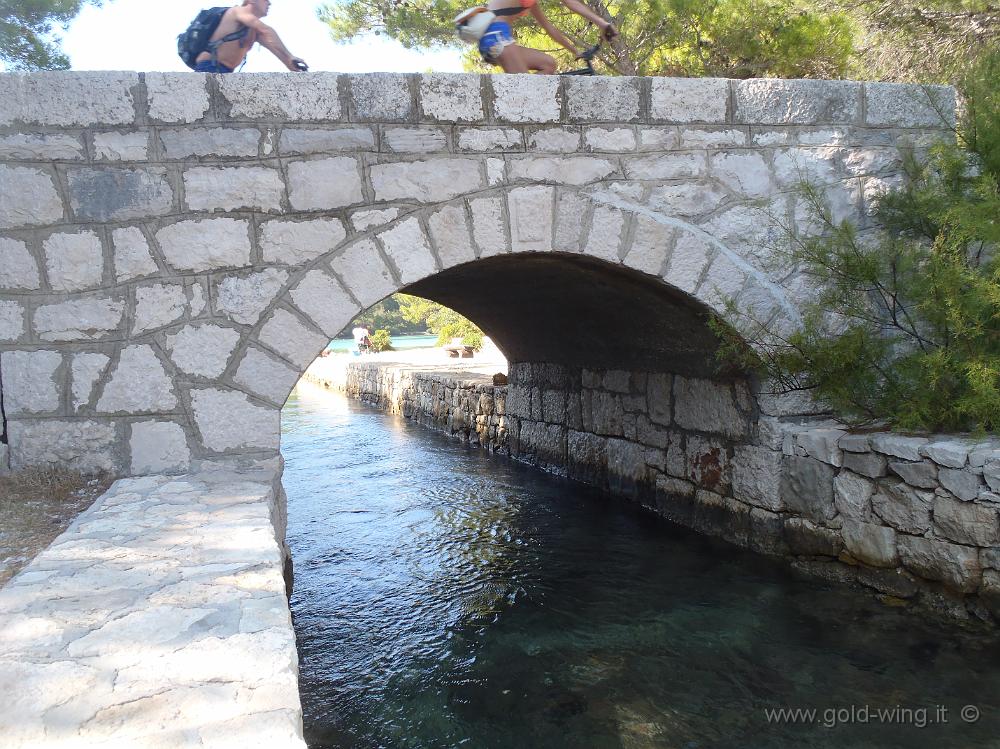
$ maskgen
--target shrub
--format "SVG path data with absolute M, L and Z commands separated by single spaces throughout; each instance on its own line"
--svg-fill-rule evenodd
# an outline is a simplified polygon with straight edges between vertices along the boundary
M 453 338 L 460 338 L 463 344 L 473 346 L 475 351 L 481 349 L 483 340 L 483 333 L 476 325 L 464 318 L 460 318 L 441 327 L 438 332 L 437 346 L 444 346 L 450 343 Z
M 985 431 L 1000 428 L 1000 230 L 1000 194 L 998 190 L 1000 135 L 996 78 L 989 82 L 980 72 L 966 89 L 970 102 L 963 132 L 964 149 L 956 145 L 936 145 L 922 161 L 907 156 L 905 186 L 883 198 L 878 213 L 885 229 L 874 238 L 861 234 L 851 223 L 836 224 L 819 188 L 803 184 L 802 194 L 825 229 L 819 237 L 794 237 L 776 252 L 780 262 L 797 264 L 810 278 L 818 293 L 803 309 L 803 326 L 785 337 L 778 336 L 762 321 L 750 319 L 730 305 L 731 328 L 716 319 L 712 325 L 722 340 L 720 355 L 743 367 L 756 369 L 782 391 L 807 390 L 845 419 L 854 423 L 883 422 L 902 430 Z M 995 57 L 983 64 L 995 71 Z
M 387 351 L 392 350 L 392 342 L 389 330 L 385 329 L 377 329 L 370 337 L 372 348 L 377 352 Z

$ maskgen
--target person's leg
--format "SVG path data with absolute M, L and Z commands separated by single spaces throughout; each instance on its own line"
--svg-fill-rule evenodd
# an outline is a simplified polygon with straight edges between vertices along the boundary
M 557 64 L 554 58 L 543 52 L 515 44 L 511 44 L 504 48 L 503 52 L 499 55 L 496 61 L 507 73 L 526 73 L 533 70 L 543 74 L 552 74 L 556 72 Z

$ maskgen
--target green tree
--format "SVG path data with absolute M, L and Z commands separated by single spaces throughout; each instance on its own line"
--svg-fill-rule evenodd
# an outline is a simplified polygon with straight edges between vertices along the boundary
M 777 261 L 797 264 L 811 277 L 818 294 L 805 308 L 802 328 L 782 338 L 763 322 L 749 318 L 730 305 L 729 319 L 735 321 L 735 330 L 715 320 L 714 327 L 723 339 L 722 353 L 742 366 L 757 369 L 782 390 L 809 390 L 843 416 L 856 422 L 884 422 L 901 429 L 986 431 L 1000 429 L 1000 221 L 1000 97 L 997 92 L 1000 54 L 992 54 L 975 69 L 963 86 L 969 105 L 963 127 L 965 150 L 955 145 L 937 145 L 926 160 L 907 159 L 908 180 L 903 188 L 885 197 L 878 211 L 885 229 L 875 240 L 860 234 L 850 222 L 835 223 L 820 190 L 804 184 L 803 193 L 827 230 L 818 236 L 800 237 L 791 234 Z
M 100 5 L 102 0 L 0 0 L 0 58 L 10 70 L 68 69 L 70 59 L 61 51 L 59 39 L 52 35 L 55 27 L 65 28 L 79 13 L 84 4 Z
M 761 76 L 794 76 L 839 77 L 845 73 L 850 59 L 854 29 L 845 12 L 820 8 L 810 0 L 588 0 L 588 4 L 601 16 L 613 21 L 622 33 L 619 39 L 603 48 L 600 59 L 604 72 L 636 75 L 722 76 L 742 78 Z M 344 0 L 321 7 L 320 18 L 329 24 L 334 40 L 345 41 L 372 32 L 390 36 L 409 48 L 459 45 L 451 19 L 470 5 L 467 0 Z M 583 19 L 567 10 L 558 0 L 540 0 L 546 13 L 581 49 L 595 41 L 596 34 Z M 569 54 L 558 48 L 538 27 L 522 22 L 518 27 L 519 43 L 554 53 L 568 66 L 573 66 Z M 486 69 L 474 47 L 469 46 L 467 58 L 469 69 Z
M 478 349 L 482 347 L 483 331 L 473 323 L 455 311 L 427 299 L 409 295 L 399 294 L 400 308 L 404 317 L 412 322 L 420 322 L 425 325 L 427 330 L 438 335 L 437 345 L 444 345 L 454 338 L 461 338 L 465 344 Z

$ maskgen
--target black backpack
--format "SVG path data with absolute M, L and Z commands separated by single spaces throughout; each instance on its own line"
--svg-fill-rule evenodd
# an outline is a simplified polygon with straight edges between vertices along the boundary
M 195 69 L 197 65 L 196 59 L 202 52 L 209 51 L 214 54 L 216 49 L 223 43 L 240 39 L 246 35 L 249 29 L 244 27 L 220 39 L 210 43 L 211 36 L 215 33 L 223 16 L 230 7 L 215 7 L 208 9 L 202 10 L 192 22 L 186 31 L 178 36 L 178 54 L 186 65 L 191 69 Z

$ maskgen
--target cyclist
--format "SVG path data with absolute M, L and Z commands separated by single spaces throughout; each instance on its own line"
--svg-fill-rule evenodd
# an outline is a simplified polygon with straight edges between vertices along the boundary
M 553 40 L 577 57 L 579 53 L 568 38 L 548 20 L 536 0 L 488 0 L 487 9 L 498 17 L 489 27 L 479 42 L 479 51 L 486 62 L 500 66 L 506 73 L 526 73 L 533 70 L 545 74 L 555 74 L 557 65 L 556 60 L 542 51 L 520 46 L 515 41 L 510 22 L 530 14 Z M 578 0 L 561 0 L 567 8 L 599 27 L 605 39 L 610 40 L 619 35 L 614 25 L 599 16 Z

